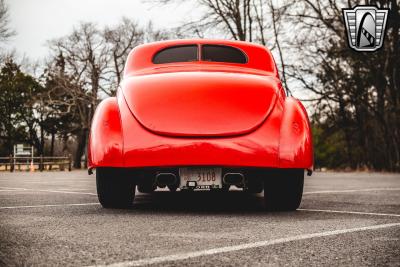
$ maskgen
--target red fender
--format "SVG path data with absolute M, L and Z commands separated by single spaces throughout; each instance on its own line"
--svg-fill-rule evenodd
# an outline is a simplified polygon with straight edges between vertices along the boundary
M 89 140 L 88 153 L 89 168 L 94 168 L 98 166 L 123 167 L 124 163 L 123 158 L 123 135 L 119 110 L 116 97 L 111 97 L 104 100 L 99 104 L 93 117 Z
M 284 111 L 281 123 L 280 133 L 279 156 L 279 168 L 302 168 L 312 170 L 313 166 L 313 150 L 311 129 L 306 110 L 299 100 L 292 97 L 286 97 L 284 105 Z

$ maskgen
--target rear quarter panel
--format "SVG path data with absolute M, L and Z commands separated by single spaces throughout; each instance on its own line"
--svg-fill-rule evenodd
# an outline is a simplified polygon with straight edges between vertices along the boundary
M 296 168 L 313 169 L 313 150 L 311 129 L 306 110 L 299 100 L 292 97 L 286 97 L 284 104 L 284 110 L 281 123 L 279 149 L 279 168 Z
M 107 166 L 120 167 L 124 166 L 123 157 L 123 135 L 122 130 L 119 110 L 116 97 L 111 97 L 104 100 L 99 104 L 93 117 L 91 130 L 89 140 L 88 156 L 89 162 L 89 168 L 92 168 L 100 166 Z

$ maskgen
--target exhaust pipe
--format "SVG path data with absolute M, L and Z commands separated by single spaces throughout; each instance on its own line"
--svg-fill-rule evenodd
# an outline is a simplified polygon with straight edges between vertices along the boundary
M 239 186 L 244 185 L 245 181 L 244 179 L 244 175 L 241 173 L 226 173 L 223 177 L 223 183 L 229 185 L 234 185 Z
M 156 175 L 156 179 L 155 182 L 157 186 L 163 188 L 167 186 L 168 185 L 173 185 L 177 183 L 177 178 L 175 174 L 171 173 L 159 173 Z

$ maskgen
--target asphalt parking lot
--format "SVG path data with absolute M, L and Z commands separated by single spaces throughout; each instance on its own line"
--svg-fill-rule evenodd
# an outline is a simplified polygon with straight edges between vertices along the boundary
M 0 264 L 5 266 L 58 265 L 86 266 L 95 265 L 128 266 L 152 265 L 157 266 L 226 266 L 327 265 L 332 266 L 349 265 L 358 266 L 373 265 L 400 266 L 400 175 L 376 173 L 314 173 L 312 177 L 306 177 L 303 200 L 300 209 L 294 212 L 268 213 L 263 211 L 263 203 L 260 195 L 246 195 L 238 191 L 221 194 L 200 192 L 190 195 L 179 193 L 160 192 L 149 195 L 137 194 L 133 208 L 128 210 L 114 210 L 104 209 L 98 204 L 95 186 L 95 175 L 89 176 L 84 170 L 70 172 L 0 173 Z

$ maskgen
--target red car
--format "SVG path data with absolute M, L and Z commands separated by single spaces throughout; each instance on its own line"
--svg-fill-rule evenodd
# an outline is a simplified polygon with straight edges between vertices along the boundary
M 305 109 L 299 101 L 285 95 L 273 57 L 266 47 L 246 42 L 202 39 L 165 41 L 146 44 L 134 48 L 128 56 L 124 72 L 124 78 L 118 89 L 117 96 L 105 99 L 98 106 L 93 119 L 88 149 L 90 173 L 95 167 L 98 197 L 103 207 L 116 208 L 132 206 L 136 185 L 139 192 L 152 192 L 158 187 L 167 187 L 172 191 L 208 190 L 227 191 L 232 185 L 251 193 L 264 192 L 265 205 L 268 210 L 296 210 L 301 202 L 305 169 L 310 173 L 313 167 L 313 149 L 309 120 Z

